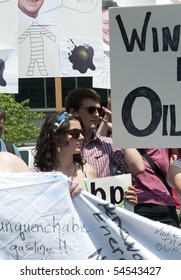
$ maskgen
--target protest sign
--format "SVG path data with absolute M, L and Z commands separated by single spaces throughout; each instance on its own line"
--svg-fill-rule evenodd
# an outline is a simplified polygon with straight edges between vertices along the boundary
M 17 37 L 18 23 L 18 18 L 17 5 L 16 1 L 5 0 L 7 1 L 0 1 L 0 33 L 1 37 L 0 44 L 0 93 L 18 93 L 18 41 Z
M 50 1 L 46 0 L 43 4 L 36 18 L 33 18 L 24 14 L 20 9 L 18 10 L 19 18 L 19 39 L 19 53 L 21 54 L 19 57 L 19 77 L 22 78 L 45 77 L 71 77 L 100 75 L 103 71 L 103 53 L 101 41 L 101 3 L 97 0 L 86 1 L 66 0 L 59 1 L 59 0 Z M 85 66 L 82 73 L 83 64 Z
M 84 191 L 73 199 L 70 196 L 69 189 L 71 181 L 61 173 L 38 173 L 34 173 L 0 174 L 0 259 L 3 260 L 124 260 L 156 260 L 160 259 L 165 260 L 181 260 L 181 233 L 180 229 L 149 220 L 125 209 L 116 206 L 89 193 Z
M 104 71 L 102 75 L 95 77 L 93 77 L 93 87 L 98 88 L 111 89 L 110 72 L 110 51 L 109 32 L 109 11 L 110 7 L 114 7 L 117 6 L 121 7 L 126 6 L 137 6 L 144 5 L 156 4 L 156 0 L 128 0 L 106 1 L 102 0 L 102 34 L 103 40 L 104 60 Z
M 83 183 L 84 189 L 92 194 L 97 196 L 111 203 L 124 208 L 131 211 L 134 211 L 134 206 L 126 200 L 123 198 L 125 190 L 131 185 L 132 185 L 131 174 L 121 174 L 123 175 L 112 176 L 100 178 L 90 179 L 85 179 Z
M 178 106 L 181 101 L 180 89 L 181 81 L 181 56 L 180 23 L 181 5 L 157 5 L 153 6 L 148 6 L 117 8 L 110 9 L 111 60 L 112 108 L 113 114 L 112 118 L 113 124 L 113 142 L 116 147 L 131 147 L 144 148 L 165 147 L 169 148 L 174 147 L 180 147 L 181 131 L 181 112 Z

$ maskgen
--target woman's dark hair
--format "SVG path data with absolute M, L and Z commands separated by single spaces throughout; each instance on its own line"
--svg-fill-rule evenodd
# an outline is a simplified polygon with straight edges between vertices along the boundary
M 45 121 L 41 129 L 39 136 L 38 135 L 36 146 L 34 150 L 35 157 L 34 166 L 36 167 L 41 171 L 47 172 L 48 171 L 56 170 L 56 161 L 57 147 L 60 147 L 60 145 L 68 145 L 68 143 L 65 139 L 65 135 L 67 130 L 69 130 L 70 126 L 69 120 L 78 120 L 80 123 L 82 128 L 83 128 L 83 124 L 80 118 L 76 116 L 71 116 L 65 119 L 59 127 L 55 130 L 55 124 L 58 118 L 63 112 L 60 113 L 55 113 L 48 116 Z M 83 162 L 81 154 L 76 154 L 74 155 L 73 156 L 73 160 L 78 163 L 82 166 Z

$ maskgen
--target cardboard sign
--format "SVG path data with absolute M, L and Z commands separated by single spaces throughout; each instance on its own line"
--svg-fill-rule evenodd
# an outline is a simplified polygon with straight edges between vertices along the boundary
M 126 200 L 123 198 L 125 190 L 131 185 L 132 185 L 131 174 L 124 174 L 122 175 L 112 176 L 108 177 L 92 179 L 93 180 L 89 179 L 84 180 L 84 189 L 91 193 L 92 194 L 111 203 L 124 208 L 131 211 L 134 211 L 134 206 Z
M 111 83 L 112 87 L 111 94 L 112 98 L 113 142 L 115 147 L 127 147 L 146 148 L 163 147 L 172 148 L 180 147 L 181 135 L 181 112 L 180 108 L 181 98 L 180 92 L 181 88 L 181 43 L 180 32 L 181 26 L 180 21 L 181 5 L 156 5 L 154 6 L 147 6 L 120 8 L 114 8 L 110 9 L 110 26 L 111 48 Z

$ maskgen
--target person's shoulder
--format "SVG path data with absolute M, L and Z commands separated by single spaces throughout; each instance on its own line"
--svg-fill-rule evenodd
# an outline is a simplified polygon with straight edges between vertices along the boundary
M 96 134 L 96 139 L 100 139 L 98 140 L 102 142 L 111 143 L 112 145 L 113 141 L 111 137 L 103 136 Z

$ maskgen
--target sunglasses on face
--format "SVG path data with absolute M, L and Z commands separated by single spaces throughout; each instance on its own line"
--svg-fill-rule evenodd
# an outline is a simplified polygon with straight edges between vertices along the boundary
M 79 139 L 81 133 L 83 136 L 83 132 L 84 133 L 82 129 L 75 129 L 77 128 L 69 130 L 65 131 L 70 134 L 69 135 L 73 136 L 72 137 L 72 138 L 77 139 Z
M 94 106 L 86 106 L 88 107 L 84 106 L 79 107 L 81 108 L 85 108 L 88 112 L 89 114 L 93 114 L 97 111 L 99 114 L 100 116 L 103 112 L 102 108 Z

